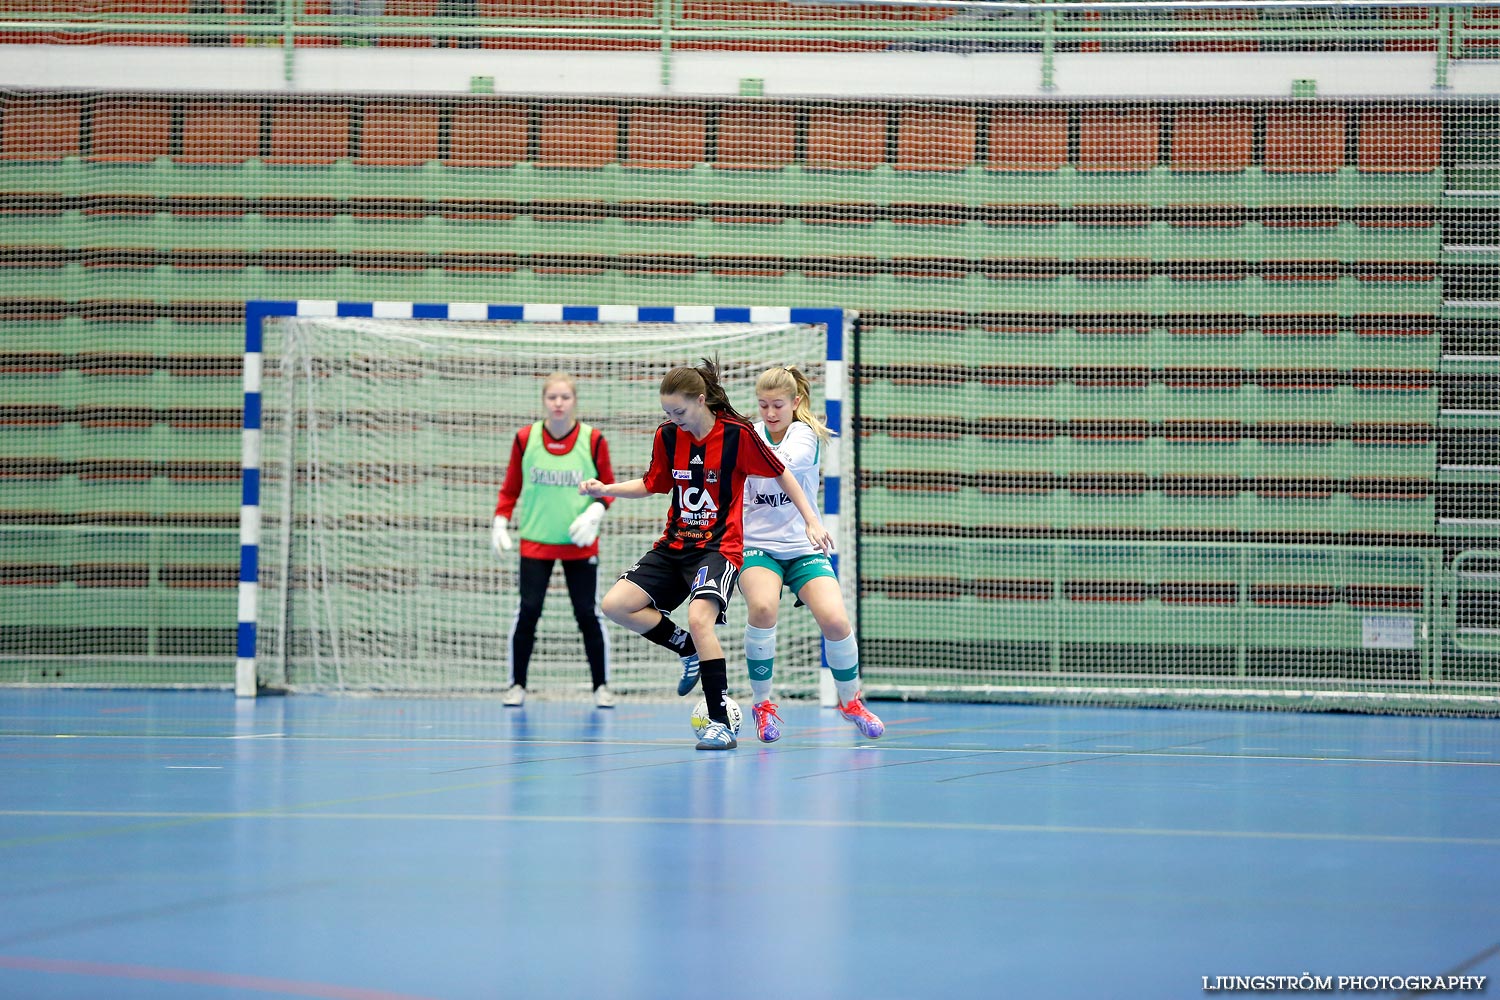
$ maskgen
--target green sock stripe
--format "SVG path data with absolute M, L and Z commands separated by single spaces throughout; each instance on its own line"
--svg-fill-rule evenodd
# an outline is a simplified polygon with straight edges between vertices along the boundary
M 859 671 L 857 663 L 855 665 L 845 670 L 830 667 L 831 672 L 835 680 L 841 682 L 849 682 L 857 680 Z
M 773 675 L 774 659 L 766 659 L 760 660 L 747 658 L 747 663 L 749 675 L 752 680 L 770 680 Z

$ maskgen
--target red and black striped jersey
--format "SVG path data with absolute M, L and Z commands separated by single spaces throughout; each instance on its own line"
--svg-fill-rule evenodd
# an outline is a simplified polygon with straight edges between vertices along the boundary
M 665 530 L 655 547 L 673 550 L 716 549 L 737 566 L 742 562 L 742 501 L 745 476 L 776 477 L 785 468 L 768 443 L 758 436 L 751 425 L 738 419 L 717 414 L 712 430 L 701 440 L 669 421 L 656 430 L 650 464 L 642 480 L 651 492 L 671 494 L 671 505 Z

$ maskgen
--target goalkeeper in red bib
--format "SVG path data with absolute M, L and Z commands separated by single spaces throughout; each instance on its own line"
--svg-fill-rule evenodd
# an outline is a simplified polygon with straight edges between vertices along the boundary
M 782 736 L 777 706 L 771 699 L 778 615 L 783 585 L 810 610 L 822 633 L 826 655 L 838 693 L 838 711 L 867 738 L 879 738 L 885 726 L 861 701 L 858 648 L 839 584 L 828 556 L 804 539 L 802 516 L 777 481 L 751 476 L 745 487 L 743 526 L 745 549 L 739 587 L 748 607 L 745 645 L 757 738 L 771 743 Z M 757 379 L 756 394 L 761 420 L 754 425 L 810 499 L 818 496 L 821 446 L 831 438 L 831 431 L 811 412 L 809 382 L 795 367 L 768 369 Z
M 716 364 L 705 359 L 702 366 L 673 368 L 660 384 L 660 401 L 667 420 L 656 429 L 649 466 L 643 478 L 616 484 L 594 478 L 582 482 L 579 491 L 594 497 L 642 498 L 660 492 L 671 496 L 665 532 L 645 555 L 624 573 L 605 596 L 602 607 L 611 620 L 678 654 L 684 667 L 677 693 L 687 695 L 700 679 L 711 720 L 696 746 L 701 750 L 728 750 L 737 746 L 724 701 L 728 668 L 714 628 L 724 622 L 742 559 L 742 497 L 747 476 L 773 477 L 805 520 L 806 542 L 821 552 L 831 551 L 833 541 L 797 482 L 768 445 L 734 409 L 720 383 Z M 667 615 L 686 600 L 688 604 L 688 629 L 682 631 Z
M 602 433 L 573 417 L 577 400 L 575 380 L 567 373 L 553 373 L 543 381 L 544 418 L 517 432 L 495 511 L 491 544 L 498 557 L 513 548 L 512 528 L 520 535 L 519 606 L 510 637 L 510 684 L 503 698 L 506 706 L 523 705 L 537 626 L 555 562 L 561 562 L 575 619 L 582 636 L 597 708 L 612 708 L 615 702 L 608 683 L 609 648 L 597 603 L 598 533 L 609 500 L 581 496 L 577 485 L 587 479 L 613 476 L 607 443 Z

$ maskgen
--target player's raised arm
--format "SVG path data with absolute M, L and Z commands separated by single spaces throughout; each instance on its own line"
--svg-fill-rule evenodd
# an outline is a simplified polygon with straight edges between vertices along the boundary
M 787 467 L 776 478 L 777 483 L 796 508 L 805 523 L 805 532 L 809 542 L 815 548 L 827 555 L 834 551 L 835 545 L 832 535 L 823 525 L 816 510 L 801 488 L 793 472 Z
M 619 483 L 605 483 L 595 477 L 581 481 L 579 488 L 580 494 L 597 498 L 612 497 L 627 499 L 639 499 L 653 495 L 653 491 L 647 488 L 643 480 L 638 478 Z
M 579 484 L 579 493 L 598 498 L 612 497 L 626 499 L 638 499 L 671 491 L 672 481 L 670 470 L 670 457 L 666 454 L 659 429 L 653 440 L 652 455 L 645 476 L 623 482 L 607 483 L 597 478 L 586 479 Z

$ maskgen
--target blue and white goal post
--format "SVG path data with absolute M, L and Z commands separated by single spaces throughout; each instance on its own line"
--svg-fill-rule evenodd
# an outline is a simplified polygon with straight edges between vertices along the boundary
M 283 332 L 277 325 L 350 319 L 350 327 L 375 329 L 382 320 L 416 323 L 435 320 L 434 329 L 457 330 L 458 337 L 483 339 L 495 331 L 522 331 L 527 324 L 558 324 L 558 335 L 588 324 L 652 327 L 675 324 L 722 327 L 773 324 L 796 330 L 813 362 L 820 339 L 824 353 L 820 390 L 825 400 L 825 420 L 835 435 L 823 452 L 823 517 L 836 542 L 835 567 L 842 579 L 851 616 L 856 612 L 852 485 L 843 475 L 849 425 L 849 379 L 846 352 L 852 345 L 856 314 L 845 309 L 753 306 L 677 306 L 360 302 L 313 300 L 278 301 L 256 300 L 245 303 L 244 396 L 240 562 L 235 687 L 238 697 L 255 697 L 262 687 L 257 661 L 271 652 L 258 647 L 258 638 L 268 642 L 259 614 L 275 612 L 263 606 L 264 558 L 290 559 L 290 545 L 274 546 L 279 556 L 269 556 L 262 547 L 263 471 L 267 406 L 280 406 L 264 392 L 275 386 L 280 360 L 274 354 Z M 833 682 L 825 658 L 816 678 L 806 675 L 824 706 L 835 705 Z M 295 578 L 288 565 L 271 576 L 279 581 L 282 608 Z M 279 504 L 297 475 L 282 475 L 274 498 Z M 294 435 L 297 421 L 271 419 L 270 423 Z M 266 515 L 280 524 L 277 534 L 289 531 L 290 516 Z M 816 644 L 806 649 L 807 671 L 815 670 Z M 279 656 L 286 657 L 285 628 L 278 634 Z M 773 357 L 763 367 L 789 363 L 800 359 Z M 753 400 L 735 400 L 743 412 L 753 412 Z M 488 533 L 475 543 L 487 551 Z M 527 368 L 525 376 L 547 374 Z M 760 361 L 740 356 L 735 362 Z M 547 348 L 556 354 L 556 341 Z M 527 366 L 522 355 L 517 366 Z

